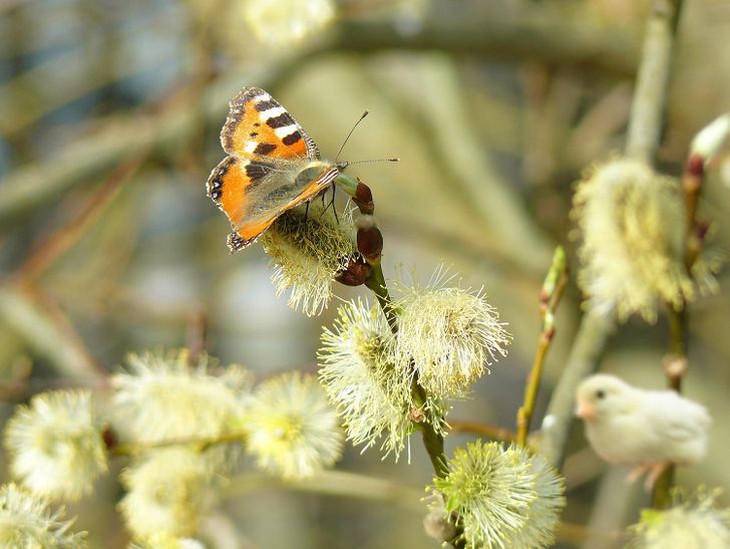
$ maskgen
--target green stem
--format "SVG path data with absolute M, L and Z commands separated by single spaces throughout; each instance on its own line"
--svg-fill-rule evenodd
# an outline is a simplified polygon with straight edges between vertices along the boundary
M 385 315 L 391 330 L 395 334 L 398 330 L 397 314 L 392 305 L 392 303 L 382 269 L 381 263 L 374 265 L 370 277 L 365 282 L 365 286 L 369 288 L 375 295 Z
M 446 458 L 444 452 L 444 436 L 438 432 L 430 422 L 417 422 L 417 427 L 421 431 L 423 443 L 437 477 L 444 478 L 449 472 Z M 373 266 L 371 274 L 365 282 L 365 286 L 369 288 L 375 295 L 387 320 L 393 335 L 398 333 L 398 315 L 392 303 L 380 262 L 376 262 Z M 427 395 L 418 382 L 418 375 L 414 371 L 411 387 L 414 403 L 418 406 L 423 406 L 427 400 Z M 462 529 L 457 523 L 459 517 L 453 516 L 452 520 L 457 529 L 457 536 L 449 542 L 455 549 L 460 549 L 465 546 L 461 535 Z
M 444 478 L 448 475 L 449 471 L 444 453 L 444 437 L 435 430 L 430 423 L 423 423 L 419 425 L 422 433 L 422 439 L 430 460 L 433 466 L 436 476 L 440 478 Z
M 516 443 L 523 446 L 526 444 L 531 420 L 538 392 L 544 364 L 545 357 L 549 348 L 551 339 L 545 332 L 540 336 L 540 340 L 526 387 L 523 401 L 523 405 L 519 408 L 517 416 L 517 431 L 515 439 Z
M 377 263 L 373 268 L 371 275 L 364 284 L 373 291 L 386 317 L 392 332 L 396 334 L 398 330 L 398 316 L 393 306 L 382 269 L 381 264 Z M 430 423 L 418 423 L 418 427 L 422 433 L 424 445 L 438 477 L 443 478 L 448 472 L 444 451 L 444 440 L 442 435 L 436 431 Z M 414 374 L 411 389 L 415 403 L 420 406 L 425 404 L 428 396 L 418 382 L 418 376 Z
M 409 412 L 411 420 L 421 432 L 424 446 L 438 478 L 444 478 L 448 475 L 449 471 L 444 451 L 444 435 L 438 431 L 431 421 L 425 421 L 421 410 L 425 407 L 428 401 L 428 395 L 419 382 L 418 372 L 411 363 L 412 374 L 411 379 L 411 393 L 413 401 L 413 407 Z M 370 256 L 361 250 L 372 270 L 364 283 L 375 295 L 393 334 L 398 335 L 398 311 L 394 308 L 383 272 L 379 252 Z M 341 173 L 335 180 L 339 187 L 350 195 L 362 214 L 372 216 L 375 209 L 372 194 L 369 188 L 358 180 Z M 462 536 L 463 528 L 458 524 L 459 518 L 453 514 L 450 519 L 456 528 L 457 534 L 455 538 L 449 542 L 455 549 L 464 547 Z M 360 228 L 358 234 L 358 249 L 360 249 Z M 382 249 L 382 235 L 379 247 Z M 443 418 L 439 417 L 436 421 L 441 422 Z
M 517 413 L 517 430 L 515 439 L 516 443 L 522 446 L 526 445 L 530 424 L 538 394 L 546 355 L 549 349 L 555 333 L 554 322 L 554 316 L 555 310 L 561 298 L 568 280 L 566 255 L 562 246 L 558 246 L 555 250 L 550 268 L 544 281 L 540 295 L 540 307 L 542 323 L 542 329 L 533 364 L 525 390 L 523 402 Z

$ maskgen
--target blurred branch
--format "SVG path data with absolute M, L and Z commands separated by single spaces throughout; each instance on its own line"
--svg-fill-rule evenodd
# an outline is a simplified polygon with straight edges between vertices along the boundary
M 20 273 L 24 280 L 37 278 L 62 255 L 85 235 L 88 228 L 97 221 L 108 206 L 118 194 L 123 184 L 128 181 L 143 163 L 146 151 L 142 151 L 119 165 L 98 191 L 93 195 L 80 214 L 65 226 L 58 229 L 43 242 L 40 248 L 34 251 L 24 263 L 20 269 Z
M 45 357 L 65 376 L 86 381 L 104 377 L 106 372 L 95 363 L 78 335 L 64 314 L 40 294 L 29 287 L 13 284 L 5 283 L 0 285 L 0 319 L 22 337 L 34 351 Z
M 644 44 L 631 114 L 626 146 L 626 155 L 651 162 L 659 145 L 674 39 L 682 0 L 654 0 L 653 10 L 647 22 Z M 609 334 L 615 327 L 614 318 L 589 312 L 583 317 L 564 370 L 552 395 L 542 427 L 543 435 L 541 450 L 552 463 L 560 467 L 564 459 L 564 453 L 573 417 L 573 406 L 575 391 L 581 380 L 596 371 Z
M 372 501 L 378 503 L 387 502 L 394 503 L 403 508 L 423 513 L 425 508 L 421 501 L 423 497 L 423 490 L 410 488 L 391 480 L 375 478 L 371 475 L 362 475 L 341 471 L 327 470 L 310 479 L 284 481 L 256 472 L 240 474 L 230 480 L 222 497 L 226 499 L 237 498 L 246 493 L 273 488 L 284 488 L 288 490 L 297 490 L 303 492 L 353 498 Z
M 620 547 L 623 540 L 622 532 L 616 531 L 598 531 L 579 524 L 568 523 L 561 520 L 557 533 L 557 540 L 563 544 L 567 544 L 572 547 L 585 547 L 584 543 L 591 540 L 604 549 L 610 547 Z
M 629 117 L 632 94 L 632 87 L 629 82 L 623 81 L 618 83 L 607 93 L 603 96 L 583 115 L 578 123 L 571 132 L 567 143 L 564 147 L 568 165 L 578 171 L 582 170 L 586 165 L 594 162 L 596 158 L 602 155 L 607 143 L 611 142 L 612 136 L 617 136 L 626 125 Z
M 582 19 L 568 22 L 558 13 L 548 14 L 546 9 L 541 11 L 531 17 L 526 14 L 516 18 L 488 16 L 464 18 L 459 11 L 457 17 L 442 17 L 426 20 L 418 30 L 410 34 L 399 32 L 393 24 L 346 21 L 339 26 L 340 38 L 336 49 L 358 52 L 367 52 L 393 50 L 424 50 L 466 55 L 505 61 L 519 62 L 528 60 L 558 66 L 631 77 L 635 73 L 639 49 L 638 36 L 624 28 L 597 27 Z
M 421 71 L 421 83 L 431 92 L 420 96 L 428 113 L 429 135 L 436 143 L 436 150 L 442 151 L 442 159 L 451 175 L 449 192 L 453 192 L 462 197 L 464 203 L 481 218 L 482 222 L 494 232 L 502 246 L 518 257 L 521 268 L 528 267 L 532 272 L 542 273 L 550 260 L 552 245 L 531 218 L 518 194 L 499 172 L 488 154 L 482 148 L 464 95 L 459 76 L 452 61 L 446 59 L 439 63 L 429 63 L 430 70 Z
M 148 116 L 109 121 L 101 130 L 88 137 L 77 140 L 46 161 L 31 164 L 10 174 L 0 186 L 0 228 L 5 228 L 32 209 L 37 208 L 80 182 L 91 183 L 97 176 L 117 163 L 140 153 L 146 148 L 174 137 L 176 129 L 184 122 L 185 112 L 177 112 L 152 120 Z
M 658 148 L 662 131 L 667 92 L 669 82 L 675 38 L 682 0 L 654 0 L 651 13 L 646 27 L 642 58 L 638 73 L 627 137 L 626 155 L 652 163 Z

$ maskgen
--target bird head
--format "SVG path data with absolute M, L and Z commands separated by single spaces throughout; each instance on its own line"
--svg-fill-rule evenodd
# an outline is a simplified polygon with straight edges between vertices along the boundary
M 631 401 L 628 397 L 632 389 L 629 385 L 613 375 L 603 374 L 597 374 L 586 379 L 579 385 L 576 395 L 576 415 L 586 421 L 597 421 L 611 413 L 618 413 L 625 412 Z

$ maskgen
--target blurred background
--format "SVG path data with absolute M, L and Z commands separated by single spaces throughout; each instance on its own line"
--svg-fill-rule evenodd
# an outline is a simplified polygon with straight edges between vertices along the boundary
M 128 352 L 202 345 L 224 363 L 244 363 L 260 380 L 291 368 L 314 372 L 319 335 L 336 313 L 336 300 L 320 317 L 308 318 L 275 297 L 266 258 L 258 244 L 232 256 L 225 249 L 228 222 L 205 195 L 204 183 L 223 154 L 218 138 L 230 98 L 245 84 L 266 88 L 286 106 L 331 159 L 363 110 L 371 111 L 341 154 L 347 161 L 399 156 L 400 164 L 362 164 L 347 170 L 371 186 L 384 239 L 384 270 L 392 280 L 404 273 L 426 280 L 442 263 L 461 276 L 464 287 L 483 288 L 515 337 L 509 356 L 477 384 L 473 398 L 456 404 L 449 418 L 476 421 L 511 429 L 538 338 L 538 292 L 555 244 L 566 244 L 572 257 L 569 211 L 573 185 L 585 168 L 622 150 L 648 3 L 634 0 L 501 0 L 279 0 L 0 0 L 0 391 L 3 418 L 37 391 L 81 385 L 101 388 L 104 373 L 116 371 Z M 234 480 L 200 537 L 213 548 L 254 547 L 410 548 L 439 546 L 421 531 L 423 489 L 433 476 L 430 464 L 414 436 L 410 464 L 348 449 L 339 469 L 371 475 L 384 483 L 379 498 L 350 499 L 285 488 L 254 473 Z M 689 141 L 699 129 L 730 108 L 730 0 L 699 0 L 687 3 L 682 14 L 662 146 L 656 164 L 668 174 L 679 175 Z M 691 311 L 690 367 L 684 393 L 708 406 L 715 418 L 709 460 L 702 466 L 678 471 L 679 484 L 730 487 L 726 457 L 730 427 L 722 418 L 730 412 L 730 280 L 721 274 L 719 295 L 699 301 Z M 618 535 L 650 501 L 640 488 L 623 483 L 624 471 L 609 469 L 587 448 L 579 425 L 575 427 L 565 468 L 569 501 L 558 547 L 619 547 Z M 613 333 L 601 367 L 645 387 L 664 387 L 661 363 L 668 335 L 665 317 L 652 327 L 634 319 Z M 122 492 L 110 475 L 92 497 L 66 508 L 78 518 L 75 528 L 89 530 L 90 547 L 125 547 L 128 539 L 114 507 Z M 730 160 L 720 157 L 711 166 L 700 216 L 712 220 L 711 248 L 730 250 Z M 571 345 L 581 314 L 579 294 L 572 281 L 558 314 L 557 330 L 533 426 L 537 427 Z M 447 449 L 470 438 L 456 434 L 447 440 Z M 337 287 L 344 299 L 367 292 Z

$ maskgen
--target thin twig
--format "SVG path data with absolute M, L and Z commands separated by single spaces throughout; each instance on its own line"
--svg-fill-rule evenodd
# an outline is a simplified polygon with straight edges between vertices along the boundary
M 382 479 L 376 478 L 371 475 L 362 475 L 345 471 L 325 470 L 310 479 L 283 480 L 257 472 L 249 472 L 238 475 L 230 479 L 222 493 L 223 499 L 238 498 L 243 494 L 265 489 L 280 487 L 289 490 L 295 490 L 307 493 L 321 494 L 371 501 L 378 503 L 389 502 L 418 513 L 423 513 L 423 505 L 421 501 L 424 491 L 408 487 L 389 479 Z
M 682 181 L 685 207 L 685 223 L 684 262 L 688 275 L 692 276 L 693 268 L 701 253 L 707 229 L 707 225 L 697 220 L 697 209 L 704 180 L 704 167 L 709 153 L 696 151 L 694 145 L 687 158 Z M 663 367 L 669 388 L 677 392 L 681 392 L 683 378 L 689 367 L 688 353 L 689 337 L 688 329 L 689 303 L 684 297 L 679 307 L 668 303 L 669 334 L 668 351 L 663 361 Z M 672 464 L 658 479 L 653 488 L 652 499 L 653 506 L 660 509 L 670 507 L 672 503 L 671 489 L 674 484 L 675 468 Z
M 610 332 L 614 327 L 614 322 L 610 317 L 589 311 L 583 316 L 564 369 L 557 385 L 553 392 L 541 426 L 542 434 L 540 452 L 557 467 L 561 467 L 565 456 L 565 450 L 573 418 L 575 390 L 583 379 L 596 371 Z
M 490 425 L 474 422 L 449 419 L 450 433 L 467 433 L 480 435 L 495 440 L 510 442 L 514 439 L 515 434 L 510 430 Z
M 547 275 L 540 294 L 540 308 L 542 329 L 539 338 L 538 345 L 526 387 L 522 406 L 518 409 L 517 420 L 517 430 L 515 441 L 519 444 L 524 446 L 527 441 L 528 433 L 538 394 L 545 358 L 555 335 L 554 318 L 555 310 L 561 298 L 568 280 L 566 255 L 562 247 L 558 246 L 555 251 L 551 267 Z

